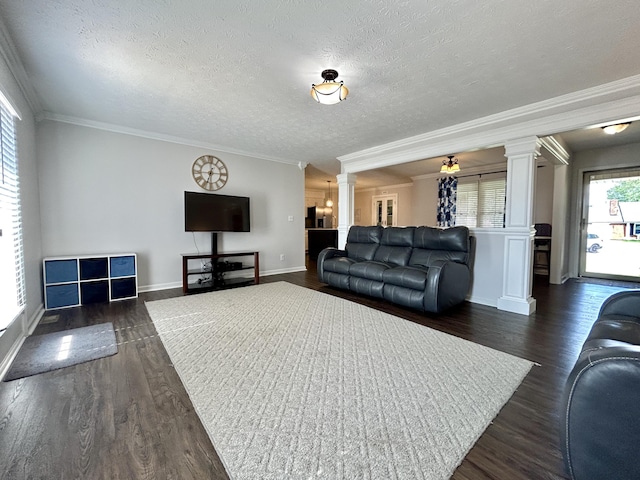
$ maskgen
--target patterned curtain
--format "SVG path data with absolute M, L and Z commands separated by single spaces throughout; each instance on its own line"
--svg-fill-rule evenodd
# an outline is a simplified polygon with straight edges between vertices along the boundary
M 438 196 L 437 225 L 440 227 L 450 227 L 455 225 L 456 211 L 457 187 L 458 181 L 457 177 L 443 177 L 438 180 Z

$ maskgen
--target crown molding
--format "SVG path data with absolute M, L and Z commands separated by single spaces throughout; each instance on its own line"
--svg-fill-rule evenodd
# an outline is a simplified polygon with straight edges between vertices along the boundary
M 42 106 L 40 100 L 33 87 L 28 77 L 12 40 L 9 36 L 8 31 L 1 17 L 0 18 L 0 54 L 5 61 L 9 69 L 34 116 L 39 114 L 42 110 Z
M 393 189 L 413 187 L 413 183 L 406 183 L 402 184 L 388 185 L 374 187 L 370 187 L 359 189 L 356 185 L 355 191 L 359 193 L 371 192 L 375 192 L 386 189 Z M 381 196 L 386 194 L 380 193 Z
M 137 129 L 122 126 L 108 123 L 89 120 L 76 117 L 57 114 L 45 111 L 37 116 L 37 121 L 42 121 L 46 120 L 74 125 L 122 134 L 134 136 L 194 147 L 203 148 L 209 150 L 250 157 L 268 161 L 296 166 L 301 169 L 306 168 L 307 164 L 299 161 L 265 155 L 253 152 L 245 151 L 211 143 L 169 135 Z
M 338 157 L 343 171 L 352 173 L 444 155 L 452 151 L 466 151 L 503 145 L 510 141 L 532 136 L 545 136 L 602 123 L 614 122 L 622 118 L 634 117 L 640 115 L 640 74 L 621 80 L 575 92 L 448 127 Z
M 556 138 L 552 136 L 548 136 L 540 139 L 542 148 L 546 149 L 552 158 L 548 159 L 554 164 L 559 165 L 568 165 L 571 154 L 567 150 Z

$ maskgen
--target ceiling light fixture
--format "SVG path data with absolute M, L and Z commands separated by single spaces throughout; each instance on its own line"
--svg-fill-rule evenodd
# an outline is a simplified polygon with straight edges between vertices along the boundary
M 328 198 L 325 203 L 326 206 L 328 207 L 332 207 L 333 205 L 333 203 L 331 195 L 331 181 L 327 181 L 328 183 L 328 190 L 329 188 Z
M 338 76 L 338 72 L 335 70 L 330 69 L 322 71 L 321 75 L 324 80 L 320 85 L 312 84 L 311 95 L 318 103 L 329 105 L 338 103 L 343 100 L 345 100 L 349 92 L 348 88 L 344 85 L 343 81 L 337 82 L 335 80 Z
M 458 159 L 454 159 L 454 155 L 448 155 L 448 161 L 444 160 L 441 168 L 440 173 L 445 173 L 450 174 L 455 173 L 460 171 L 460 167 L 459 164 Z
M 612 135 L 619 133 L 623 131 L 629 126 L 631 122 L 627 122 L 629 123 L 623 123 L 605 126 L 601 127 L 603 129 L 604 133 Z

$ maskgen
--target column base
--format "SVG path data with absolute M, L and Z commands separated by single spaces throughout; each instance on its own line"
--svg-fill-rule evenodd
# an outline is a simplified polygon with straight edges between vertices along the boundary
M 503 296 L 498 299 L 497 309 L 510 312 L 529 316 L 536 311 L 536 300 L 532 296 L 526 299 Z

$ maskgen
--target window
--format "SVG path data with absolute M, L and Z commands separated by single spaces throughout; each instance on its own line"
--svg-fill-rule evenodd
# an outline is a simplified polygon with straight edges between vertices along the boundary
M 0 92 L 0 303 L 3 307 L 0 313 L 0 332 L 6 329 L 21 311 L 25 303 L 23 250 L 21 217 L 19 195 L 19 184 L 17 154 L 15 124 L 16 112 L 11 109 L 4 96 Z
M 475 181 L 474 183 L 458 184 L 457 190 L 456 213 L 455 225 L 464 225 L 470 227 L 477 227 L 476 222 L 478 206 L 478 185 Z
M 497 178 L 481 178 L 475 181 L 458 184 L 457 191 L 456 216 L 456 225 L 464 225 L 469 227 L 502 228 L 504 225 L 506 194 L 506 181 L 505 177 Z

